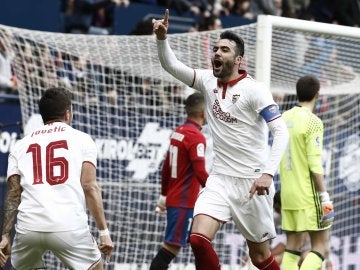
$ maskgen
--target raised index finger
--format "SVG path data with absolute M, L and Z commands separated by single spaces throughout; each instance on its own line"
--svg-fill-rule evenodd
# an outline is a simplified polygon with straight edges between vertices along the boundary
M 167 8 L 165 11 L 163 22 L 165 26 L 166 25 L 167 26 L 168 25 L 169 11 Z

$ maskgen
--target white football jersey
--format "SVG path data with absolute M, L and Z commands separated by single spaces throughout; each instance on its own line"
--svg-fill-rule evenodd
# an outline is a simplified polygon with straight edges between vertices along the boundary
M 213 139 L 211 133 L 211 131 L 208 125 L 204 125 L 201 130 L 206 140 L 205 159 L 205 165 L 206 171 L 207 171 L 209 175 L 211 171 L 212 170 L 214 157 L 215 155 L 213 149 Z
M 231 82 L 225 85 L 218 85 L 218 80 L 213 75 L 212 70 L 200 70 L 196 69 L 195 79 L 193 87 L 194 88 L 203 92 L 207 100 L 206 104 L 207 120 L 211 130 L 214 143 L 215 160 L 214 160 L 212 173 L 219 173 L 231 176 L 246 178 L 252 178 L 259 177 L 263 171 L 265 164 L 269 157 L 268 137 L 269 133 L 268 127 L 260 113 L 265 108 L 273 106 L 277 106 L 274 101 L 271 92 L 266 88 L 264 84 L 257 82 L 245 72 L 239 80 Z
M 89 135 L 77 130 L 66 124 L 61 122 L 54 122 L 34 131 L 17 142 L 9 156 L 8 169 L 7 176 L 20 175 L 22 188 L 21 201 L 18 209 L 17 222 L 17 226 L 29 230 L 47 232 L 65 231 L 78 229 L 88 225 L 88 220 L 84 193 L 80 181 L 82 166 L 83 162 L 89 162 L 96 166 L 96 159 L 97 151 L 95 143 Z

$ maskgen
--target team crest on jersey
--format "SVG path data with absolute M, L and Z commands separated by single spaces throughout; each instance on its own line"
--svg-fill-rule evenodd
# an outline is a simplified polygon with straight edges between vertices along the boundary
M 273 105 L 275 106 L 268 107 L 270 108 L 268 109 L 270 113 L 276 113 L 277 109 L 277 106 Z
M 217 94 L 218 93 L 218 89 L 214 88 L 216 89 L 213 89 L 213 93 Z
M 200 157 L 204 157 L 205 155 L 205 147 L 203 143 L 201 143 L 197 145 L 197 156 Z
M 238 100 L 240 98 L 240 94 L 235 94 L 237 95 L 233 95 L 232 98 L 232 103 L 235 104 Z

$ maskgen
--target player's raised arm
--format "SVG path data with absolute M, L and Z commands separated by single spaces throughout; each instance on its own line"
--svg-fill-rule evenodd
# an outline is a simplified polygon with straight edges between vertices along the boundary
M 193 69 L 187 66 L 181 62 L 177 59 L 169 44 L 167 40 L 167 36 L 166 36 L 168 28 L 169 12 L 166 8 L 164 18 L 161 20 L 157 20 L 153 19 L 152 22 L 153 26 L 153 30 L 156 35 L 157 39 L 157 44 L 159 59 L 163 68 L 173 76 L 184 83 L 189 86 L 193 86 L 195 73 Z
M 169 11 L 167 8 L 165 11 L 164 18 L 161 20 L 157 20 L 153 19 L 152 21 L 153 27 L 153 31 L 156 35 L 158 40 L 165 40 L 168 28 Z

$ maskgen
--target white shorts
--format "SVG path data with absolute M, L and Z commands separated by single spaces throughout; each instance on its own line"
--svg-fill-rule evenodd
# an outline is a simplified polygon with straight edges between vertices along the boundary
M 251 186 L 256 179 L 249 179 L 239 178 L 223 175 L 217 175 L 211 174 L 207 180 L 206 187 L 202 189 L 196 202 L 194 210 L 194 216 L 201 214 L 207 215 L 222 222 L 226 222 L 233 220 L 236 226 L 244 237 L 250 241 L 259 243 L 274 238 L 276 235 L 273 217 L 273 199 L 275 191 L 273 183 L 269 190 L 270 195 L 264 195 L 260 196 L 256 194 L 250 200 L 248 196 Z
M 38 232 L 25 230 L 16 227 L 16 233 L 13 241 L 11 257 L 12 266 L 17 270 L 41 269 L 45 269 L 42 257 L 45 252 L 49 250 L 58 258 L 61 260 L 64 265 L 70 269 L 79 270 L 84 270 L 91 269 L 101 260 L 101 255 L 96 242 L 88 228 L 73 231 L 59 232 Z

